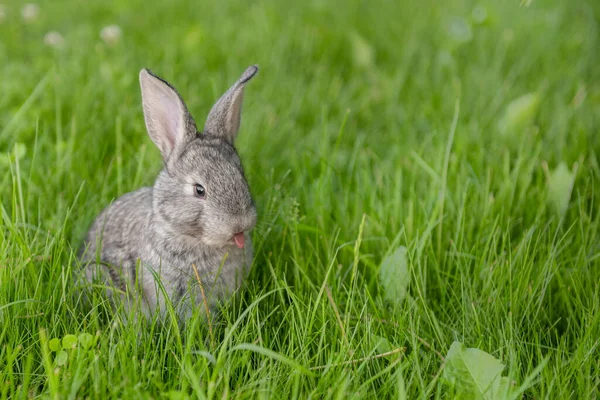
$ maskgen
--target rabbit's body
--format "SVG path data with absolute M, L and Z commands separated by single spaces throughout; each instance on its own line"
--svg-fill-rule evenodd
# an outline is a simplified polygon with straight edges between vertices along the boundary
M 243 86 L 256 72 L 256 67 L 250 67 L 242 77 L 215 105 L 211 111 L 203 134 L 197 132 L 195 124 L 175 90 L 165 82 L 143 70 L 140 76 L 146 123 L 150 135 L 163 154 L 165 167 L 158 176 L 153 187 L 146 187 L 120 197 L 97 217 L 86 237 L 81 253 L 82 259 L 86 264 L 85 276 L 88 282 L 100 281 L 125 292 L 137 287 L 143 299 L 143 309 L 147 314 L 166 311 L 163 293 L 167 295 L 182 317 L 186 317 L 206 300 L 211 308 L 238 288 L 246 276 L 252 261 L 252 245 L 249 233 L 256 223 L 256 212 L 233 141 L 239 127 L 239 115 Z

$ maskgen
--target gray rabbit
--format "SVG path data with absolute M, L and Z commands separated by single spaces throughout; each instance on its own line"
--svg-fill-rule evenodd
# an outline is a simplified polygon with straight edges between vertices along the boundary
M 163 316 L 167 310 L 164 296 L 167 295 L 181 318 L 190 317 L 194 307 L 201 307 L 205 304 L 214 309 L 216 304 L 238 288 L 246 276 L 253 257 L 250 232 L 256 224 L 257 214 L 234 142 L 239 129 L 244 87 L 258 71 L 257 66 L 250 66 L 241 77 L 213 106 L 207 118 L 204 130 L 201 134 L 180 95 L 170 84 L 146 69 L 141 70 L 139 75 L 145 124 L 149 135 L 162 154 L 164 166 L 152 187 L 145 187 L 118 198 L 98 216 L 87 235 L 79 255 L 85 266 L 84 275 L 88 283 L 99 282 L 128 294 L 135 287 L 142 300 L 142 308 L 146 316 L 158 312 Z

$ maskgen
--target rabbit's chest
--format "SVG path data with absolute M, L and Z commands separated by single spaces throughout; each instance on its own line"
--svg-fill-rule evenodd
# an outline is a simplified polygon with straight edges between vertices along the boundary
M 218 298 L 224 298 L 239 287 L 247 275 L 253 256 L 251 242 L 243 250 L 234 247 L 224 249 L 220 251 L 209 251 L 187 252 L 175 255 L 158 254 L 154 250 L 151 259 L 151 264 L 160 277 L 162 284 L 172 299 L 184 298 L 191 288 L 192 295 L 196 297 L 202 296 L 202 290 L 208 296 Z M 158 269 L 153 265 L 160 265 Z

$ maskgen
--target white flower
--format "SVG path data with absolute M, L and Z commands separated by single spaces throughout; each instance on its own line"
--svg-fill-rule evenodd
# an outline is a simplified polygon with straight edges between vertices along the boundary
M 471 41 L 473 37 L 473 32 L 471 27 L 467 20 L 463 18 L 459 17 L 450 18 L 447 28 L 450 37 L 456 41 L 460 43 L 465 43 Z
M 65 41 L 64 40 L 63 36 L 58 32 L 54 31 L 49 31 L 44 37 L 44 43 L 49 46 L 55 48 L 59 48 L 63 47 Z
M 119 42 L 122 35 L 122 32 L 120 27 L 116 25 L 110 25 L 105 27 L 101 30 L 100 35 L 101 39 L 106 43 L 110 45 L 114 45 Z
M 35 21 L 38 17 L 39 13 L 39 8 L 36 4 L 32 3 L 29 3 L 24 5 L 21 11 L 21 14 L 25 22 L 31 22 Z
M 486 8 L 480 5 L 479 5 L 472 9 L 471 16 L 472 20 L 477 24 L 481 24 L 485 23 L 488 18 L 488 13 Z
M 511 42 L 513 40 L 514 36 L 514 31 L 510 28 L 505 28 L 502 34 L 503 39 L 507 42 Z

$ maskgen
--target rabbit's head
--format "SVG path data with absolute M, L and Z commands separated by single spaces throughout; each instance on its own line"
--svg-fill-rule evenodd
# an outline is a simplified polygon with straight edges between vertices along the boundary
M 237 245 L 244 248 L 244 234 L 256 225 L 256 210 L 244 174 L 240 159 L 234 147 L 234 141 L 239 130 L 244 86 L 258 71 L 257 66 L 250 66 L 241 77 L 213 106 L 207 118 L 204 131 L 200 133 L 185 104 L 175 89 L 168 83 L 144 68 L 140 73 L 140 81 L 145 122 L 150 137 L 162 153 L 165 167 L 158 176 L 153 189 L 153 223 L 155 228 L 173 238 L 182 237 L 211 246 Z

